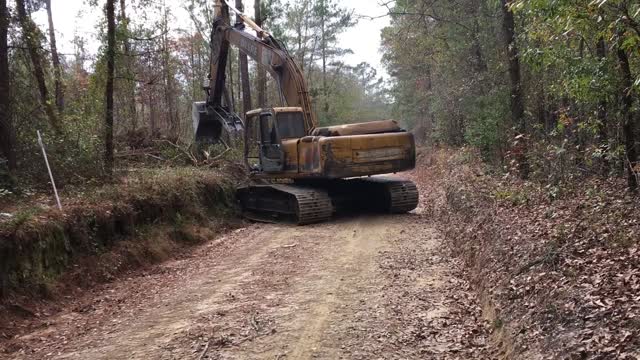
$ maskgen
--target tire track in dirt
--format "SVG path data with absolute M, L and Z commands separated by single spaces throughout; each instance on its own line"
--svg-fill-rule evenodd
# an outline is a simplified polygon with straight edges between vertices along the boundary
M 148 277 L 128 279 L 87 296 L 86 302 L 95 306 L 84 312 L 74 306 L 44 321 L 42 329 L 21 337 L 13 343 L 13 358 L 108 359 L 329 359 L 363 359 L 380 358 L 425 359 L 486 358 L 486 332 L 478 315 L 479 309 L 456 269 L 458 265 L 440 253 L 440 236 L 421 215 L 364 216 L 304 227 L 277 225 L 252 225 L 205 246 L 189 258 L 161 265 L 158 273 Z
M 316 283 L 307 293 L 316 301 L 307 315 L 308 319 L 301 322 L 307 323 L 297 344 L 291 349 L 290 358 L 295 359 L 313 358 L 321 349 L 326 357 L 333 358 L 337 355 L 329 344 L 339 339 L 324 338 L 330 333 L 327 328 L 335 327 L 335 322 L 341 320 L 335 316 L 340 312 L 340 306 L 349 307 L 354 302 L 358 302 L 360 297 L 352 291 L 368 283 L 367 275 L 375 273 L 375 258 L 379 250 L 386 245 L 386 238 L 399 230 L 396 225 L 389 226 L 381 225 L 387 223 L 379 218 L 366 218 L 345 225 L 343 230 L 336 235 L 335 244 L 338 249 L 324 263 L 326 273 L 320 282 Z

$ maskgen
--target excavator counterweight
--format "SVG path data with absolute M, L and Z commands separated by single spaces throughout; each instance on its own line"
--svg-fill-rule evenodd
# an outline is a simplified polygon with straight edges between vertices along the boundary
M 400 213 L 414 210 L 418 203 L 418 190 L 413 182 L 387 177 L 370 177 L 374 175 L 395 173 L 412 169 L 415 165 L 415 145 L 413 135 L 405 131 L 393 120 L 378 121 L 319 128 L 302 72 L 284 46 L 243 14 L 239 14 L 242 21 L 232 26 L 230 20 L 230 6 L 226 0 L 218 0 L 211 38 L 211 68 L 206 102 L 194 104 L 194 122 L 197 140 L 214 141 L 223 137 L 235 137 L 241 134 L 244 141 L 244 161 L 252 179 L 262 181 L 262 185 L 252 185 L 238 189 L 237 196 L 246 216 L 259 221 L 285 221 L 300 224 L 308 224 L 327 220 L 337 211 L 373 211 L 389 213 Z M 243 122 L 232 110 L 225 92 L 227 60 L 231 44 L 238 48 L 270 73 L 278 85 L 282 107 L 265 108 L 247 111 Z M 245 31 L 245 24 L 255 31 L 256 35 Z

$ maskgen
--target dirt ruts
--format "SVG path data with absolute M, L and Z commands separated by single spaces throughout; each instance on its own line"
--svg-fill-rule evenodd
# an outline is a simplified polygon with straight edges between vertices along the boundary
M 460 264 L 445 255 L 441 236 L 419 212 L 410 214 L 389 216 L 364 216 L 338 219 L 332 222 L 302 227 L 283 225 L 250 224 L 204 245 L 186 258 L 175 260 L 97 289 L 69 303 L 61 313 L 42 317 L 40 327 L 0 344 L 3 356 L 16 359 L 50 358 L 61 359 L 419 359 L 485 359 L 491 357 L 487 329 L 477 302 L 463 276 Z

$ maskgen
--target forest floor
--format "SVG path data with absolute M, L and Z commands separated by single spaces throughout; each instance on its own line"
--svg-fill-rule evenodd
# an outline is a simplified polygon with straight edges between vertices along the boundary
M 638 197 L 615 191 L 619 186 L 590 179 L 577 188 L 554 189 L 530 183 L 522 183 L 488 171 L 465 152 L 423 151 L 417 169 L 404 175 L 419 184 L 422 202 L 416 211 L 403 215 L 364 215 L 338 218 L 330 222 L 303 227 L 249 223 L 220 235 L 176 259 L 132 272 L 112 282 L 97 286 L 81 296 L 62 300 L 55 313 L 35 312 L 35 316 L 17 325 L 15 335 L 0 341 L 0 354 L 13 359 L 107 359 L 483 359 L 639 359 L 640 290 Z
M 308 359 L 313 358 L 477 359 L 490 357 L 489 332 L 473 290 L 467 282 L 460 262 L 448 256 L 442 236 L 419 209 L 411 214 L 391 216 L 361 216 L 340 218 L 328 223 L 302 227 L 283 225 L 249 224 L 211 241 L 185 256 L 129 275 L 123 279 L 99 286 L 83 296 L 67 300 L 56 314 L 42 315 L 23 324 L 19 335 L 1 344 L 0 349 L 8 358 L 25 359 L 39 358 L 204 359 Z

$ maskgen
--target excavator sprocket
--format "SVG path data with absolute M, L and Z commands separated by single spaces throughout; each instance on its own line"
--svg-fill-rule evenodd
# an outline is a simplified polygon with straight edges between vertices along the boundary
M 379 191 L 384 199 L 383 211 L 390 213 L 405 213 L 413 210 L 417 207 L 419 200 L 419 193 L 417 187 L 413 182 L 405 180 L 397 180 L 381 177 L 377 178 L 371 178 L 364 181 L 374 184 L 379 187 Z
M 416 185 L 410 181 L 384 177 L 372 177 L 368 178 L 361 178 L 342 180 L 333 180 L 327 184 L 329 193 L 338 212 L 391 213 L 405 213 L 411 211 L 417 207 L 419 199 L 419 194 Z

